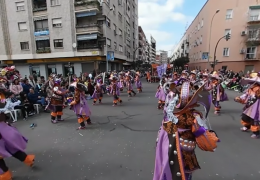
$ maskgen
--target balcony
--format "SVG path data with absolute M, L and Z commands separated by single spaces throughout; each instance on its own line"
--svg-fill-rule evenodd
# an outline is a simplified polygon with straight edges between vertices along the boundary
M 255 36 L 256 37 L 250 37 L 250 35 L 247 39 L 246 44 L 248 46 L 259 46 L 260 44 L 260 38 Z
M 101 6 L 98 0 L 75 0 L 75 11 L 93 10 L 95 10 L 99 11 L 101 7 Z
M 49 29 L 47 28 L 45 29 L 36 29 L 34 33 L 35 36 L 48 36 L 49 34 Z
M 42 47 L 44 48 L 40 48 L 36 50 L 36 53 L 39 54 L 47 53 L 51 53 L 51 48 L 49 47 Z
M 248 23 L 251 24 L 253 24 L 260 23 L 259 15 L 249 15 L 248 19 Z
M 76 25 L 76 33 L 98 33 L 102 34 L 102 28 L 98 26 L 100 25 L 96 24 L 88 24 L 82 25 L 84 24 L 78 24 L 80 25 Z
M 47 5 L 46 0 L 34 0 L 33 3 L 33 15 L 36 16 L 43 14 L 46 14 L 47 12 Z
M 81 44 L 83 45 L 79 45 L 77 48 L 78 51 L 84 50 L 82 51 L 89 49 L 100 49 L 103 47 L 101 45 L 95 44 Z

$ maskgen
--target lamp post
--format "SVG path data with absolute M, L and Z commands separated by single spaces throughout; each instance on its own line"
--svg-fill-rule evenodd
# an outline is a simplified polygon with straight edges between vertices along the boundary
M 219 9 L 217 10 L 216 11 L 212 18 L 210 28 L 209 42 L 208 51 L 208 67 L 209 65 L 210 51 L 211 41 L 211 34 L 213 21 L 216 14 L 219 13 L 220 10 Z
M 106 39 L 105 42 L 105 50 L 103 51 L 107 54 L 105 54 L 106 58 L 106 71 L 108 74 L 108 64 L 107 51 L 108 47 L 107 49 L 107 22 L 106 24 L 107 20 L 107 17 L 110 12 L 114 10 L 113 6 L 112 8 L 111 6 L 108 12 L 105 17 L 105 29 L 104 27 L 105 33 L 104 34 Z
M 218 45 L 221 40 L 225 38 L 227 42 L 230 38 L 230 34 L 228 32 L 227 34 L 219 39 L 215 47 L 214 56 L 214 60 L 212 65 L 213 71 L 214 72 L 215 71 L 215 67 L 217 63 L 216 57 L 216 53 Z

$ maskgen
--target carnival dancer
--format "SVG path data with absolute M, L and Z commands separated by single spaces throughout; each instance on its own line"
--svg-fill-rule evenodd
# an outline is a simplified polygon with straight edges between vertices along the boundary
M 184 81 L 180 90 L 180 94 L 176 88 L 176 84 L 171 83 L 167 83 L 164 85 L 164 89 L 167 87 L 168 92 L 164 109 L 164 116 L 161 127 L 158 134 L 156 149 L 155 167 L 154 172 L 153 180 L 191 180 L 193 171 L 200 168 L 195 152 L 196 145 L 201 149 L 205 151 L 209 151 L 213 152 L 217 146 L 219 140 L 214 131 L 208 130 L 206 123 L 206 121 L 201 112 L 195 109 L 200 102 L 206 106 L 211 106 L 208 102 L 208 91 L 203 91 L 203 88 L 198 89 L 192 96 L 189 91 L 190 87 L 190 81 Z M 206 108 L 208 111 L 209 107 Z M 178 109 L 176 106 L 178 104 Z
M 142 83 L 140 79 L 140 74 L 138 73 L 136 73 L 135 82 L 135 84 L 137 88 L 138 93 L 142 92 Z
M 132 92 L 135 97 L 136 93 L 133 89 L 132 84 L 132 79 L 133 79 L 131 75 L 127 74 L 125 79 L 126 83 L 126 86 L 129 98 L 130 97 L 132 97 Z
M 3 113 L 11 109 L 18 103 L 12 103 L 11 100 L 7 100 L 10 99 L 5 97 L 9 94 L 2 89 L 1 88 L 0 96 L 1 94 L 0 123 L 0 180 L 12 180 L 12 176 L 11 172 L 6 164 L 3 158 L 14 157 L 20 161 L 31 167 L 34 165 L 34 161 L 35 157 L 34 155 L 28 155 L 23 151 L 25 151 L 28 140 L 24 137 L 22 135 L 17 129 L 6 122 L 6 115 Z
M 59 121 L 65 121 L 62 119 L 63 111 L 63 107 L 66 93 L 70 91 L 69 90 L 65 90 L 61 88 L 60 83 L 61 85 L 61 78 L 60 80 L 57 76 L 54 81 L 53 93 L 50 100 L 49 104 L 46 108 L 50 109 L 52 111 L 51 114 L 51 122 L 55 124 L 56 123 Z
M 244 110 L 241 116 L 241 122 L 242 126 L 241 131 L 246 132 L 246 131 L 251 130 L 252 134 L 251 137 L 254 138 L 259 138 L 260 136 L 260 131 L 259 133 L 260 127 L 260 123 L 259 125 L 260 118 L 259 113 L 260 115 L 260 72 L 258 73 L 251 73 L 250 78 L 246 78 L 241 80 L 241 85 L 251 84 L 250 85 L 250 86 L 243 95 L 240 96 L 235 98 L 235 101 L 246 105 L 243 109 Z
M 112 77 L 112 81 L 110 87 L 110 93 L 113 97 L 113 105 L 111 106 L 117 106 L 119 102 L 121 104 L 122 104 L 122 100 L 119 98 L 120 92 L 118 85 L 118 78 L 116 77 Z
M 118 82 L 121 93 L 122 92 L 125 86 L 124 80 L 124 76 L 123 72 L 120 72 L 119 75 L 119 82 Z
M 77 116 L 79 125 L 80 125 L 78 129 L 84 129 L 86 128 L 85 124 L 85 120 L 89 126 L 90 125 L 92 124 L 91 121 L 90 117 L 91 113 L 90 109 L 87 103 L 85 92 L 88 91 L 86 86 L 83 84 L 78 82 L 74 82 L 71 86 L 72 86 L 75 88 L 75 92 L 73 101 L 70 104 L 70 109 L 72 109 L 75 113 Z
M 152 72 L 148 71 L 147 70 L 146 75 L 147 82 L 150 82 L 151 84 L 151 73 Z
M 100 105 L 102 102 L 103 95 L 102 90 L 102 86 L 103 84 L 102 79 L 99 78 L 99 80 L 98 78 L 95 86 L 95 90 L 92 96 L 93 100 L 93 105 L 95 105 L 98 99 Z
M 158 104 L 157 108 L 160 109 L 162 109 L 164 107 L 165 101 L 166 96 L 164 90 L 163 92 L 163 88 L 165 81 L 165 80 L 166 79 L 162 78 L 159 83 L 159 86 L 157 87 L 157 91 L 155 95 L 155 96 L 158 100 Z
M 214 113 L 218 115 L 220 114 L 221 106 L 220 107 L 220 102 L 227 101 L 228 99 L 227 95 L 224 91 L 224 88 L 222 86 L 220 81 L 221 79 L 218 73 L 215 70 L 211 76 L 211 83 L 209 87 L 206 89 L 210 90 L 209 89 L 211 90 L 212 102 L 215 107 L 215 111 Z

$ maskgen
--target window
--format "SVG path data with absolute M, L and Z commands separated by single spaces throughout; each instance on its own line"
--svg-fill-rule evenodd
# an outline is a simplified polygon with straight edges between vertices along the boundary
M 107 46 L 110 47 L 111 47 L 111 40 L 107 38 Z
M 119 11 L 118 14 L 118 18 L 122 23 L 122 15 Z
M 232 9 L 228 9 L 226 12 L 226 19 L 232 19 L 233 10 Z
M 202 19 L 200 24 L 201 26 L 202 28 L 204 24 L 204 20 Z
M 224 48 L 223 51 L 223 56 L 228 57 L 229 55 L 229 48 Z
M 118 34 L 120 36 L 122 36 L 122 31 L 123 30 L 119 29 Z
M 29 50 L 29 42 L 20 42 L 21 50 Z
M 20 1 L 22 2 L 16 2 L 16 7 L 17 11 L 24 11 L 25 9 L 25 5 L 24 1 Z
M 27 30 L 27 26 L 26 22 L 19 22 L 18 25 L 19 30 L 22 31 L 23 31 Z
M 119 52 L 123 52 L 123 46 L 119 45 Z
M 50 49 L 50 41 L 48 40 L 40 40 L 36 41 L 36 46 L 37 50 L 43 50 Z
M 62 27 L 62 19 L 60 18 L 56 18 L 52 19 L 53 28 L 54 27 Z
M 39 21 L 35 21 L 35 30 L 36 32 L 41 31 L 49 30 L 48 25 L 48 20 L 43 20 Z
M 63 39 L 54 39 L 54 48 L 63 48 Z
M 114 47 L 115 51 L 117 48 L 117 44 L 118 43 L 114 42 Z
M 197 27 L 198 29 L 199 31 L 200 29 L 200 22 Z
M 200 44 L 202 44 L 202 41 L 203 39 L 201 34 L 200 40 Z
M 113 30 L 116 31 L 116 26 L 117 25 L 113 24 Z
M 113 7 L 113 13 L 116 14 L 116 8 L 114 4 Z
M 259 38 L 259 30 L 257 29 L 250 29 L 248 32 L 248 39 L 254 39 Z
M 246 55 L 246 59 L 255 59 L 256 57 L 256 49 L 257 51 L 256 47 L 248 47 L 247 50 Z
M 108 18 L 106 18 L 106 24 L 109 28 L 111 26 L 110 19 Z
M 60 5 L 60 1 L 59 3 L 60 0 L 51 0 L 51 6 L 55 6 Z
M 118 5 L 122 5 L 122 0 L 118 0 Z
M 227 35 L 229 33 L 231 36 L 231 29 L 225 29 L 225 34 L 223 35 Z
M 250 9 L 249 21 L 258 21 L 259 19 L 259 17 L 260 9 Z

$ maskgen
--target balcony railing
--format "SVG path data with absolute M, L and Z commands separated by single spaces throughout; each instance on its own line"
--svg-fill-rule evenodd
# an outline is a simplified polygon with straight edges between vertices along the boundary
M 34 35 L 37 36 L 48 36 L 49 34 L 49 29 L 47 28 L 43 28 L 45 29 L 35 29 Z
M 33 7 L 33 12 L 46 11 L 47 10 L 47 6 L 45 5 L 43 6 L 39 6 Z
M 78 46 L 77 49 L 79 50 L 93 49 L 102 49 L 102 46 L 97 44 L 85 44 L 81 46 Z
M 78 10 L 88 9 L 92 9 L 96 8 L 96 9 L 100 10 L 100 6 L 101 8 L 99 1 L 97 0 L 76 0 L 74 6 L 75 4 L 76 9 L 75 7 L 76 12 Z
M 259 15 L 255 15 L 253 16 L 249 16 L 248 21 L 249 22 L 253 22 L 260 21 L 259 19 Z
M 51 53 L 51 48 L 49 47 L 45 47 L 41 48 L 38 48 L 36 51 L 37 54 L 47 53 Z
M 97 24 L 80 24 L 76 25 L 77 30 L 76 28 L 77 33 L 86 32 L 98 32 L 102 33 L 102 28 Z

